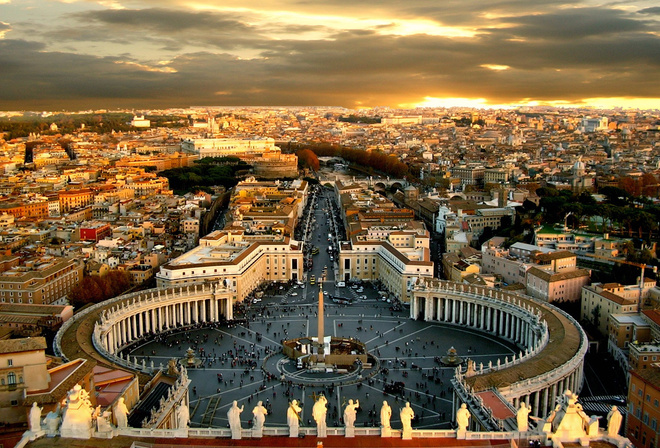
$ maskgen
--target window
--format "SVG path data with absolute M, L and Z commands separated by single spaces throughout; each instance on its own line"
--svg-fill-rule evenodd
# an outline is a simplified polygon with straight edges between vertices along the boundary
M 8 359 L 7 361 L 7 365 L 10 367 L 13 366 L 13 359 Z

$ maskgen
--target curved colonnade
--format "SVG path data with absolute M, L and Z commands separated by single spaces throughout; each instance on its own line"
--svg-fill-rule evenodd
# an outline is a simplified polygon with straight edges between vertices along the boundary
M 474 394 L 491 389 L 517 408 L 522 401 L 531 406 L 533 415 L 544 416 L 555 407 L 555 400 L 567 389 L 576 392 L 580 391 L 583 379 L 583 362 L 588 346 L 586 336 L 577 321 L 564 312 L 555 307 L 528 297 L 490 288 L 437 280 L 421 280 L 412 287 L 410 317 L 456 325 L 487 333 L 515 344 L 520 348 L 520 354 L 488 366 L 478 365 L 464 374 L 456 374 L 457 387 L 468 392 L 471 403 L 482 403 Z
M 462 326 L 513 342 L 520 348 L 519 354 L 487 366 L 473 364 L 466 374 L 457 373 L 455 380 L 457 392 L 460 399 L 468 402 L 474 415 L 489 414 L 489 410 L 477 409 L 482 403 L 475 393 L 487 390 L 493 390 L 516 408 L 523 401 L 532 407 L 533 415 L 544 416 L 555 406 L 555 400 L 567 389 L 579 392 L 583 377 L 583 359 L 587 349 L 586 336 L 576 321 L 565 313 L 552 306 L 527 297 L 488 288 L 435 280 L 421 280 L 412 286 L 410 317 Z M 192 325 L 232 319 L 232 290 L 215 285 L 195 285 L 183 288 L 150 290 L 117 297 L 85 309 L 64 324 L 56 336 L 55 353 L 67 359 L 61 345 L 63 335 L 76 324 L 93 327 L 89 357 L 101 357 L 115 364 L 149 374 L 161 366 L 148 365 L 121 356 L 121 350 L 140 339 L 152 336 L 161 332 Z
M 233 319 L 232 290 L 218 285 L 213 286 L 199 284 L 180 288 L 154 289 L 123 295 L 89 307 L 77 314 L 63 325 L 56 335 L 54 349 L 56 355 L 69 359 L 62 346 L 62 341 L 65 334 L 74 330 L 74 326 L 82 322 L 93 327 L 91 342 L 97 354 L 111 362 L 124 367 L 150 373 L 163 366 L 146 365 L 122 356 L 121 350 L 141 339 L 174 329 L 195 325 Z M 92 357 L 99 358 L 90 353 L 86 353 Z

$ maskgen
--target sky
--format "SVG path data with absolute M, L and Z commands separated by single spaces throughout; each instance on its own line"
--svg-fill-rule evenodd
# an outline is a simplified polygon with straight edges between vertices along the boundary
M 0 0 L 0 110 L 65 110 L 133 108 L 140 109 L 199 106 L 341 106 L 349 108 L 384 107 L 399 108 L 448 106 L 499 107 L 530 105 L 660 108 L 660 5 L 657 0 L 638 0 L 601 2 L 589 0 L 260 0 Z

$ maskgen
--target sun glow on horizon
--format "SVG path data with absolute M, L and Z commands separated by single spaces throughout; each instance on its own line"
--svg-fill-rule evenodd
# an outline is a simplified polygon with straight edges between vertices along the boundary
M 423 102 L 417 103 L 400 104 L 399 107 L 416 108 L 453 108 L 460 107 L 480 109 L 513 109 L 519 107 L 547 106 L 563 108 L 582 108 L 586 107 L 608 109 L 617 109 L 615 108 L 649 110 L 653 109 L 660 110 L 660 98 L 630 98 L 622 97 L 600 98 L 586 98 L 578 101 L 556 100 L 546 100 L 548 101 L 526 99 L 514 102 L 506 103 L 491 103 L 485 98 L 436 97 L 426 96 Z
M 480 67 L 489 69 L 495 71 L 502 71 L 510 69 L 510 66 L 506 65 L 490 64 L 481 64 Z

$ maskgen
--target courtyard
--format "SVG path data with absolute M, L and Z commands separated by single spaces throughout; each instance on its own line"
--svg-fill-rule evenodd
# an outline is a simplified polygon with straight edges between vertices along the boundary
M 359 366 L 350 371 L 309 372 L 298 368 L 296 361 L 283 357 L 279 344 L 285 339 L 316 336 L 318 286 L 306 285 L 300 288 L 288 287 L 271 294 L 241 310 L 233 322 L 169 333 L 131 348 L 130 355 L 165 366 L 172 357 L 186 365 L 186 350 L 193 348 L 198 367 L 189 368 L 191 427 L 228 427 L 227 411 L 234 401 L 245 407 L 241 417 L 242 426 L 247 429 L 251 424 L 253 409 L 260 400 L 269 411 L 266 426 L 286 426 L 286 411 L 290 400 L 295 399 L 302 404 L 302 425 L 314 426 L 311 410 L 316 397 L 323 393 L 328 400 L 327 426 L 341 426 L 343 409 L 349 399 L 360 400 L 356 426 L 378 426 L 380 408 L 385 399 L 393 409 L 392 424 L 396 428 L 400 426 L 399 410 L 408 400 L 415 412 L 414 427 L 420 429 L 449 429 L 453 427 L 451 379 L 455 368 L 445 366 L 439 361 L 453 346 L 460 357 L 473 359 L 478 367 L 511 356 L 519 350 L 508 342 L 495 339 L 490 335 L 451 325 L 411 320 L 405 307 L 398 311 L 381 299 L 373 288 L 365 286 L 365 294 L 351 305 L 325 303 L 325 335 L 357 339 L 365 343 L 368 351 L 378 361 L 371 366 Z

